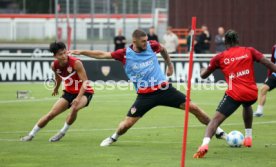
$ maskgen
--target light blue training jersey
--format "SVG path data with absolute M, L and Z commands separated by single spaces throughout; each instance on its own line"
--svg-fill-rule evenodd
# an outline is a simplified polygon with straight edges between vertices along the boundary
M 141 88 L 153 87 L 167 81 L 165 76 L 160 67 L 156 54 L 152 49 L 149 42 L 147 42 L 147 48 L 145 51 L 138 53 L 132 50 L 129 46 L 126 50 L 126 55 L 125 72 L 130 80 L 132 81 L 137 91 Z

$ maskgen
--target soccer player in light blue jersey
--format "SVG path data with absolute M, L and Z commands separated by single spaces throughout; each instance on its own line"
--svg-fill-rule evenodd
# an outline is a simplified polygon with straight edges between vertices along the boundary
M 112 52 L 108 52 L 93 50 L 75 50 L 69 51 L 73 54 L 86 56 L 98 59 L 114 59 L 120 61 L 124 66 L 125 72 L 136 88 L 137 96 L 136 100 L 130 108 L 125 119 L 120 123 L 114 134 L 102 141 L 101 146 L 108 146 L 115 142 L 122 135 L 129 129 L 145 114 L 151 109 L 157 106 L 167 106 L 177 108 L 184 110 L 185 106 L 186 96 L 171 85 L 167 80 L 159 65 L 156 53 L 160 53 L 164 59 L 167 66 L 167 76 L 171 76 L 173 73 L 173 66 L 166 49 L 156 41 L 147 41 L 148 38 L 146 32 L 136 29 L 132 35 L 132 43 L 129 47 Z M 200 122 L 206 125 L 209 123 L 210 119 L 205 112 L 196 105 L 190 102 L 190 112 L 195 115 Z M 218 138 L 226 138 L 226 133 L 219 127 L 216 132 Z

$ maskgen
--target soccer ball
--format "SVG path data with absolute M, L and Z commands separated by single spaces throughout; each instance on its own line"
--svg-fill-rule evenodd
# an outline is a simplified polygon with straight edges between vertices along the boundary
M 241 147 L 242 143 L 243 145 L 244 138 L 243 134 L 240 132 L 236 130 L 232 131 L 227 135 L 227 136 L 226 140 L 229 146 L 234 147 Z

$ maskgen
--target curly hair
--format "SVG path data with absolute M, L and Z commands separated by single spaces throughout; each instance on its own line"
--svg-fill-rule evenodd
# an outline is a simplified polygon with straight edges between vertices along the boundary
M 229 29 L 231 30 L 228 30 L 225 34 L 225 45 L 229 46 L 230 47 L 235 46 L 239 44 L 239 39 L 238 35 L 236 31 Z

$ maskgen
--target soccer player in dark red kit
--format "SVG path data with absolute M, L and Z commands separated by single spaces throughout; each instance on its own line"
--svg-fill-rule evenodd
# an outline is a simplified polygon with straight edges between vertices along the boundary
M 92 98 L 94 92 L 92 88 L 89 84 L 87 77 L 86 72 L 80 60 L 74 57 L 68 55 L 65 44 L 62 42 L 55 42 L 50 44 L 50 50 L 54 55 L 55 59 L 51 66 L 55 74 L 55 78 L 56 84 L 52 93 L 53 96 L 58 95 L 58 90 L 63 79 L 64 82 L 65 90 L 63 90 L 63 95 L 57 101 L 53 106 L 49 113 L 42 117 L 27 136 L 21 138 L 21 141 L 31 141 L 39 130 L 47 125 L 47 123 L 61 113 L 70 108 L 71 111 L 67 118 L 65 123 L 62 129 L 48 141 L 55 142 L 60 140 L 65 134 L 69 128 L 74 122 L 76 120 L 78 111 L 84 107 L 88 105 Z
M 105 139 L 101 142 L 100 146 L 108 146 L 117 141 L 119 137 L 126 133 L 133 125 L 149 111 L 156 106 L 165 106 L 177 108 L 183 110 L 185 107 L 186 96 L 169 84 L 159 65 L 156 53 L 160 53 L 164 60 L 167 66 L 167 75 L 169 76 L 173 74 L 173 66 L 166 49 L 156 41 L 147 41 L 148 37 L 144 31 L 137 29 L 132 33 L 132 45 L 124 49 L 120 49 L 114 52 L 108 52 L 93 50 L 74 50 L 70 52 L 73 54 L 80 55 L 79 54 L 98 59 L 115 59 L 121 62 L 124 66 L 125 72 L 134 85 L 137 92 L 137 98 L 129 110 L 124 120 L 119 125 L 115 133 Z M 210 119 L 205 112 L 192 102 L 190 108 L 190 112 L 195 115 L 200 122 L 206 125 L 209 123 Z M 216 131 L 216 137 L 224 139 L 226 138 L 226 134 L 219 126 Z
M 212 118 L 207 127 L 206 130 L 202 145 L 198 149 L 198 151 L 194 154 L 193 158 L 203 158 L 206 154 L 208 150 L 208 145 L 218 126 L 227 118 L 241 105 L 243 106 L 243 117 L 245 129 L 245 137 L 243 145 L 246 147 L 252 147 L 252 126 L 253 116 L 252 105 L 256 102 L 258 95 L 258 89 L 255 81 L 254 74 L 254 60 L 264 65 L 272 71 L 276 72 L 276 65 L 275 65 L 264 57 L 260 52 L 251 47 L 243 47 L 239 46 L 239 42 L 238 35 L 234 30 L 228 30 L 225 35 L 225 43 L 227 50 L 217 55 L 211 59 L 208 69 L 203 69 L 200 76 L 204 79 L 217 69 L 221 69 L 223 73 L 228 86 L 225 94 L 218 107 L 214 117 Z

